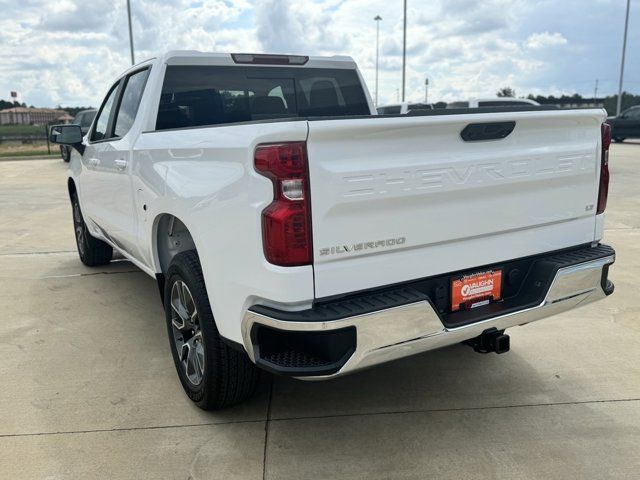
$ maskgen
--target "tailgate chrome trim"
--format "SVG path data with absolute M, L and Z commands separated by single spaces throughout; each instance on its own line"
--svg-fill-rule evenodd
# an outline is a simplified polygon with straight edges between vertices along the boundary
M 544 299 L 539 305 L 454 328 L 447 328 L 428 301 L 420 301 L 350 317 L 327 321 L 286 321 L 248 310 L 243 318 L 242 331 L 244 346 L 252 361 L 256 361 L 251 335 L 253 327 L 257 324 L 285 331 L 324 331 L 354 326 L 357 331 L 357 345 L 353 354 L 337 373 L 330 375 L 299 377 L 306 380 L 315 380 L 331 378 L 372 366 L 408 356 L 454 344 L 476 337 L 489 328 L 504 329 L 533 322 L 607 297 L 602 285 L 603 269 L 615 262 L 615 254 L 559 269 L 556 274 Z

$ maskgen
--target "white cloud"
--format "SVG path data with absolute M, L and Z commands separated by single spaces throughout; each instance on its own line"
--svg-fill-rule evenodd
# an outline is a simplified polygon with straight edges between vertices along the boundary
M 343 50 L 349 42 L 349 31 L 342 31 L 330 27 L 338 21 L 335 11 L 328 10 L 327 6 L 312 2 L 290 2 L 283 0 L 263 0 L 256 3 L 255 15 L 256 33 L 263 50 L 275 53 L 301 53 L 321 55 Z
M 540 33 L 536 33 L 529 36 L 525 42 L 525 46 L 530 49 L 539 49 L 568 44 L 567 40 L 562 34 L 557 32 L 553 33 L 545 32 Z
M 90 2 L 78 3 L 68 0 L 62 0 L 55 3 L 55 7 L 51 8 L 53 4 L 49 3 L 50 8 L 46 7 L 41 10 L 41 14 L 35 28 L 47 31 L 78 32 L 93 32 L 105 30 L 112 23 L 114 11 L 112 7 L 113 3 L 107 0 L 93 0 Z

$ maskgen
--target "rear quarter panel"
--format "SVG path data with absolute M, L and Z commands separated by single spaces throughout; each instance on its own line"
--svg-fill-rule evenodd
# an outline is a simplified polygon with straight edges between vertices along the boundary
M 313 299 L 313 275 L 311 266 L 284 268 L 269 264 L 264 257 L 261 228 L 261 211 L 273 200 L 272 182 L 255 172 L 253 165 L 253 153 L 258 143 L 307 140 L 307 124 L 303 121 L 296 121 L 171 130 L 143 133 L 134 149 L 134 187 L 148 205 L 141 234 L 149 240 L 139 244 L 150 246 L 146 252 L 141 252 L 151 263 L 156 271 L 160 271 L 157 253 L 154 249 L 157 222 L 161 215 L 168 213 L 177 217 L 186 225 L 194 239 L 202 265 L 206 284 L 217 325 L 222 335 L 229 339 L 241 342 L 240 323 L 245 308 L 256 303 L 278 302 L 296 308 L 308 305 Z

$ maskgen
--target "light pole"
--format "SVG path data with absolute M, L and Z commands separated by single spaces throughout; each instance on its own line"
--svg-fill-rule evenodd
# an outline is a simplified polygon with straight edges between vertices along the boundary
M 630 6 L 630 0 L 627 0 L 626 12 L 624 34 L 623 40 L 622 57 L 621 61 L 620 74 L 618 95 L 617 102 L 616 115 L 619 116 L 621 109 L 622 97 L 623 79 L 626 48 L 629 16 Z
M 425 77 L 425 103 L 428 103 L 428 91 L 429 81 L 428 77 Z
M 405 100 L 405 84 L 406 62 L 406 36 L 407 14 L 406 16 L 407 8 L 407 0 L 403 0 L 403 49 L 402 72 L 402 102 L 406 101 Z
M 379 53 L 379 23 L 382 19 L 378 14 L 374 19 L 376 22 L 376 65 L 375 88 L 375 105 L 378 106 L 378 85 Z
M 134 53 L 134 49 L 132 31 L 132 22 L 131 15 L 130 0 L 127 0 L 127 8 L 128 20 L 129 36 L 130 44 L 131 64 L 133 65 L 135 64 Z

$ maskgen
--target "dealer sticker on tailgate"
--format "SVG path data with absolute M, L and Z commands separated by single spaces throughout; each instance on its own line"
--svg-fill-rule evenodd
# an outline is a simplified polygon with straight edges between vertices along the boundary
M 502 274 L 502 269 L 496 269 L 470 274 L 453 280 L 451 284 L 451 298 L 452 302 L 451 311 L 465 310 L 485 305 L 493 301 L 500 300 L 501 296 Z

